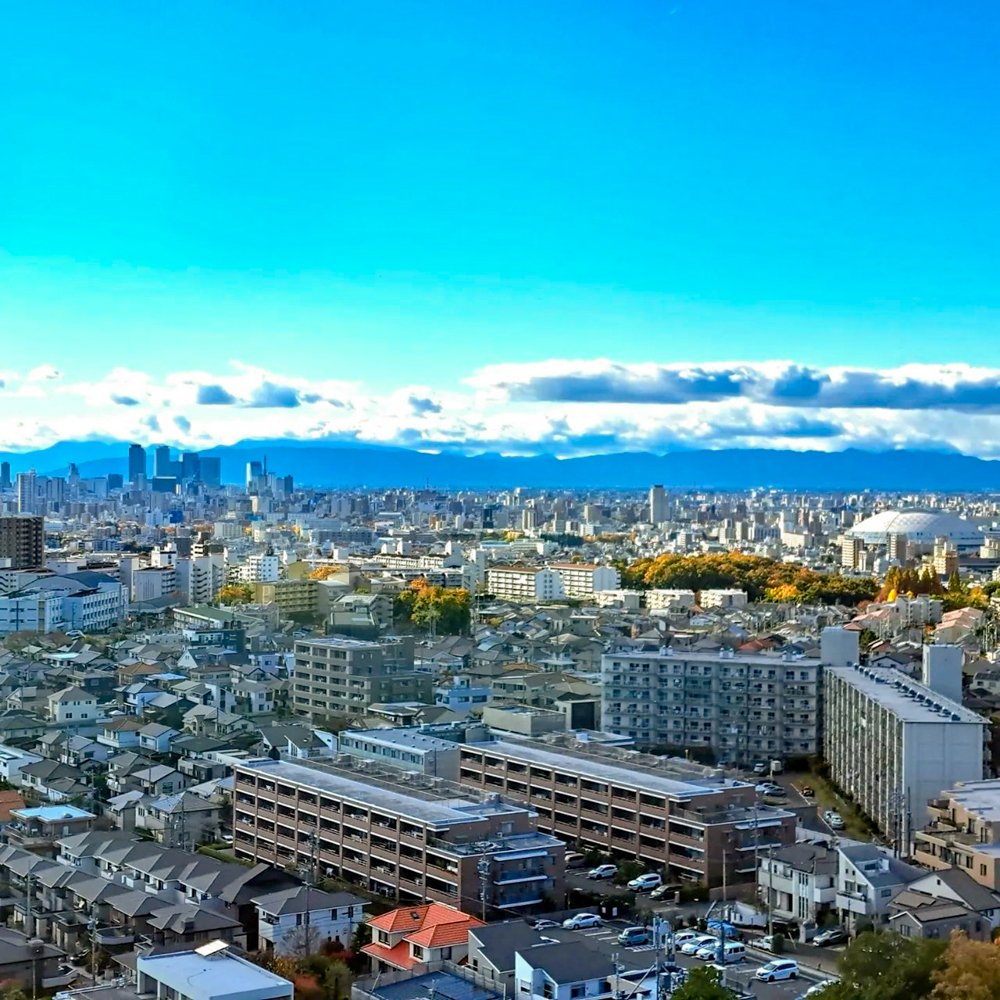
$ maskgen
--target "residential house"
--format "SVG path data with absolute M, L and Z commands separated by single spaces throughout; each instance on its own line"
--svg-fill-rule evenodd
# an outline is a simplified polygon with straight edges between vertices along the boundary
M 221 806 L 197 795 L 182 791 L 173 794 L 156 796 L 144 795 L 135 803 L 134 828 L 151 834 L 154 840 L 165 847 L 192 851 L 201 842 L 216 838 L 223 820 Z
M 86 774 L 78 768 L 51 760 L 42 760 L 21 768 L 22 783 L 24 787 L 32 790 L 40 797 L 52 802 L 66 802 L 76 797 L 88 794 L 92 791 Z
M 515 978 L 518 1000 L 611 1000 L 618 987 L 614 962 L 610 956 L 603 952 L 583 948 L 576 941 L 523 949 L 515 953 Z M 637 984 L 627 984 L 630 997 L 647 997 L 655 991 L 656 981 L 654 976 Z
M 350 945 L 357 927 L 363 922 L 366 900 L 344 892 L 330 893 L 303 886 L 262 895 L 252 900 L 259 913 L 259 937 L 264 951 L 280 955 L 312 953 L 320 950 L 325 943 L 338 942 L 346 948 Z
M 150 953 L 136 957 L 137 993 L 158 997 L 184 997 L 188 1000 L 292 1000 L 294 988 L 292 983 L 231 952 L 206 954 L 193 950 L 180 952 Z
M 147 753 L 164 754 L 169 752 L 171 748 L 171 741 L 179 735 L 179 731 L 171 727 L 153 723 L 149 723 L 139 730 L 139 748 Z
M 98 716 L 96 696 L 92 693 L 75 686 L 67 687 L 47 697 L 47 718 L 56 724 L 71 723 L 76 723 L 82 720 L 96 720 Z
M 393 910 L 367 920 L 372 934 L 372 942 L 364 947 L 363 951 L 370 956 L 378 969 L 427 971 L 428 963 L 445 960 L 460 962 L 468 955 L 468 936 L 471 929 L 484 926 L 484 922 L 457 909 L 439 902 Z
M 514 989 L 515 957 L 517 952 L 548 943 L 544 935 L 521 919 L 494 923 L 471 929 L 469 935 L 467 966 L 491 988 L 504 996 L 517 997 Z
M 144 721 L 131 716 L 120 715 L 107 720 L 100 724 L 97 741 L 116 750 L 135 748 L 139 746 L 139 731 L 144 725 Z
M 992 928 L 988 922 L 972 910 L 958 903 L 941 899 L 930 894 L 905 889 L 890 901 L 888 912 L 888 928 L 905 937 L 926 938 L 947 941 L 953 932 L 959 931 L 972 940 L 989 941 Z
M 757 878 L 758 894 L 774 917 L 801 922 L 821 923 L 822 915 L 836 906 L 838 855 L 835 850 L 818 843 L 801 842 L 779 848 L 759 857 Z
M 876 845 L 863 843 L 840 843 L 837 848 L 839 856 L 836 906 L 844 923 L 852 927 L 862 918 L 878 921 L 887 916 L 892 898 L 902 889 L 923 875 L 925 871 L 894 858 Z

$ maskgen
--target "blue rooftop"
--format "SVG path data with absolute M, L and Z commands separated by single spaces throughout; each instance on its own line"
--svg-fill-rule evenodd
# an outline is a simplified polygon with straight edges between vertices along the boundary
M 61 820 L 70 820 L 88 818 L 95 818 L 95 814 L 71 805 L 55 805 L 11 810 L 11 815 L 21 819 L 36 819 L 47 822 L 57 822 Z
M 434 972 L 395 983 L 375 986 L 369 990 L 370 994 L 380 1000 L 425 1000 L 425 998 L 444 998 L 444 1000 L 500 1000 L 501 994 L 479 986 L 472 982 L 446 972 Z

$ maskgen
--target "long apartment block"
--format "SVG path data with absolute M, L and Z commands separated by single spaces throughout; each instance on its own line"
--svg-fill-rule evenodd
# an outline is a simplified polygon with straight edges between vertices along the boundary
M 759 850 L 795 842 L 795 814 L 757 803 L 754 787 L 699 766 L 614 748 L 582 749 L 587 746 L 568 735 L 545 740 L 501 740 L 461 745 L 459 778 L 462 784 L 524 802 L 538 814 L 538 828 L 587 849 L 596 848 L 622 858 L 636 859 L 676 880 L 715 884 L 722 881 L 724 864 L 728 880 L 752 878 Z
M 528 912 L 549 897 L 563 899 L 565 843 L 539 831 L 533 811 L 504 801 L 496 794 L 477 795 L 452 782 L 347 756 L 320 763 L 262 759 L 240 763 L 235 770 L 234 803 L 234 848 L 238 858 L 315 871 L 319 877 L 335 876 L 405 904 L 436 900 L 479 913 L 485 900 L 488 916 Z
M 742 765 L 758 760 L 817 755 L 821 746 L 822 666 L 846 666 L 857 662 L 857 635 L 835 627 L 823 630 L 821 657 L 784 654 L 737 653 L 728 649 L 709 651 L 678 649 L 650 642 L 620 642 L 601 657 L 602 723 L 607 728 L 634 738 L 639 746 L 681 747 L 711 751 L 719 759 Z

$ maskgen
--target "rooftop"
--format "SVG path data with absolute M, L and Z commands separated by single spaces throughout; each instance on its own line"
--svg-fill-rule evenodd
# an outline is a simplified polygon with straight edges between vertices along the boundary
M 985 725 L 986 721 L 983 717 L 927 687 L 914 681 L 894 668 L 866 667 L 826 667 L 827 674 L 840 677 L 864 694 L 869 699 L 890 711 L 903 721 L 910 723 L 937 723 L 948 722 Z
M 147 975 L 178 993 L 196 1000 L 203 998 L 241 998 L 251 994 L 256 1000 L 293 995 L 293 983 L 227 951 L 209 955 L 200 954 L 195 950 L 137 957 L 137 969 L 141 975 Z

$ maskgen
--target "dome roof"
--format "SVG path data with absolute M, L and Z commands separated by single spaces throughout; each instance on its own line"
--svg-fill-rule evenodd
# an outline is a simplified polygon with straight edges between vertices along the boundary
M 975 526 L 951 512 L 920 509 L 882 511 L 856 524 L 845 533 L 850 537 L 859 538 L 870 544 L 884 544 L 889 534 L 905 534 L 908 540 L 920 544 L 932 544 L 937 537 L 944 536 L 961 546 L 978 546 L 982 541 L 982 532 Z

